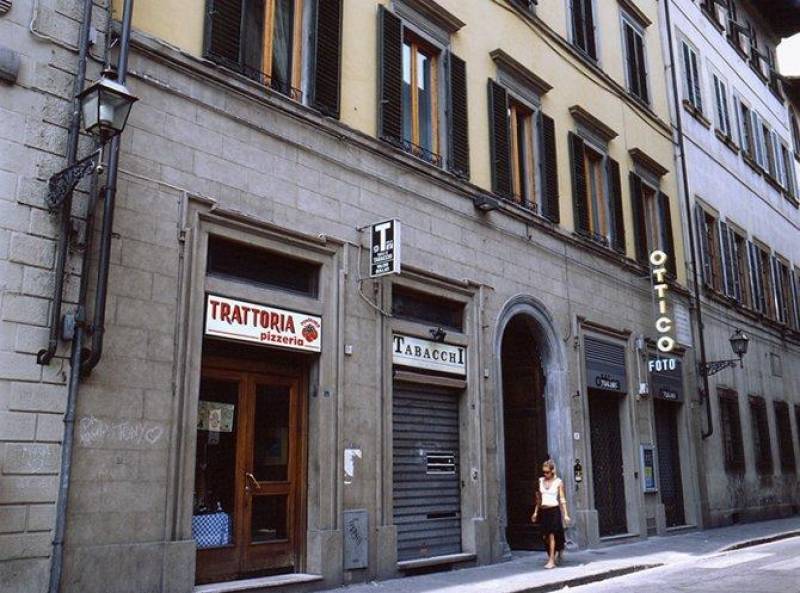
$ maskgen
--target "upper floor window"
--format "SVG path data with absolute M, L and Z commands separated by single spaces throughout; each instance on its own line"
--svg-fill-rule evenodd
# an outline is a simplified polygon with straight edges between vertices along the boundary
M 792 306 L 791 289 L 791 276 L 789 270 L 789 265 L 781 258 L 773 254 L 771 261 L 772 282 L 773 292 L 772 296 L 775 313 L 775 318 L 779 323 L 789 324 L 791 321 L 791 314 L 790 307 Z
M 467 178 L 469 174 L 469 158 L 467 128 L 466 64 L 446 48 L 450 34 L 433 23 L 426 31 L 437 31 L 438 35 L 429 35 L 423 28 L 405 20 L 381 5 L 379 12 L 380 45 L 379 76 L 379 137 L 436 166 L 445 166 L 458 176 Z M 445 22 L 450 23 L 455 18 L 451 16 Z
M 754 125 L 754 113 L 747 104 L 743 102 L 740 98 L 736 97 L 735 102 L 736 118 L 739 135 L 739 143 L 744 155 L 753 161 L 756 161 L 756 128 Z
M 721 435 L 724 454 L 724 465 L 727 472 L 740 472 L 744 470 L 745 466 L 738 398 L 735 391 L 719 388 L 719 400 Z
M 731 134 L 730 114 L 728 103 L 728 91 L 726 83 L 715 73 L 712 74 L 713 79 L 715 106 L 715 123 L 716 127 L 725 137 L 730 138 Z
M 700 73 L 698 63 L 699 61 L 697 51 L 683 39 L 681 45 L 682 62 L 683 66 L 684 100 L 698 111 L 702 113 L 703 109 L 701 90 Z
M 668 196 L 659 190 L 655 180 L 646 179 L 632 171 L 629 176 L 633 217 L 634 235 L 636 258 L 642 264 L 647 265 L 649 253 L 656 249 L 660 249 L 668 255 L 667 264 L 669 271 L 674 275 L 676 268 L 674 257 L 674 243 L 672 229 L 670 201 Z
M 293 99 L 315 107 L 327 115 L 338 117 L 340 76 L 339 54 L 341 42 L 341 0 L 218 0 L 208 1 L 204 56 L 211 60 L 236 71 L 272 89 Z
M 790 115 L 790 121 L 795 154 L 800 156 L 800 124 L 798 121 L 798 117 L 795 113 L 791 112 Z
M 621 253 L 625 253 L 625 241 L 619 164 L 607 155 L 606 150 L 597 143 L 585 140 L 577 134 L 569 132 L 569 140 L 573 187 L 573 200 L 575 220 L 575 231 L 610 247 Z
M 572 34 L 572 40 L 573 44 L 592 59 L 597 61 L 596 33 L 593 0 L 570 0 L 570 10 Z
M 700 204 L 695 203 L 695 216 L 699 246 L 701 257 L 701 275 L 703 283 L 708 287 L 720 292 L 724 291 L 724 283 L 723 279 L 721 243 L 718 220 L 715 216 L 705 210 Z
M 537 212 L 554 223 L 560 221 L 555 133 L 554 120 L 543 113 L 540 108 L 497 82 L 489 80 L 490 116 L 489 126 L 492 167 L 492 188 L 495 193 Z
M 644 40 L 644 30 L 629 17 L 623 13 L 622 22 L 626 68 L 626 74 L 628 91 L 645 103 L 649 103 L 648 79 Z

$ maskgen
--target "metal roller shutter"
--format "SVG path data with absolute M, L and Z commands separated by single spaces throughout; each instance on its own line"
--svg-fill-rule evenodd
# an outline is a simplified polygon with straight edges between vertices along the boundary
M 420 386 L 395 383 L 393 405 L 394 522 L 398 533 L 398 561 L 411 560 L 461 552 L 460 478 L 459 473 L 459 393 Z

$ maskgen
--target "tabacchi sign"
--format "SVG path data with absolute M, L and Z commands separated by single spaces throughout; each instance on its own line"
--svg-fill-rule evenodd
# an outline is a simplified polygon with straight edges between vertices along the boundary
M 668 257 L 666 253 L 660 250 L 655 250 L 650 253 L 649 259 L 657 309 L 657 317 L 655 323 L 656 330 L 659 334 L 657 341 L 657 347 L 660 352 L 670 352 L 674 349 L 675 341 L 671 334 L 673 327 L 673 321 L 667 314 L 667 302 L 666 297 L 669 287 L 666 281 L 667 270 L 665 266 Z
M 321 318 L 310 315 L 213 295 L 207 295 L 205 334 L 223 338 L 313 352 L 321 352 Z
M 425 340 L 399 334 L 393 334 L 393 363 L 395 364 L 466 376 L 466 347 Z

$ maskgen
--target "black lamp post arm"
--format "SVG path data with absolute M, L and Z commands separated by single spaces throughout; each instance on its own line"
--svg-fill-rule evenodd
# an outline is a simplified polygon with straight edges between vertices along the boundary
M 55 174 L 49 179 L 48 186 L 48 192 L 46 200 L 48 208 L 52 212 L 57 211 L 61 206 L 66 198 L 75 188 L 82 178 L 94 170 L 101 166 L 101 148 L 90 154 L 90 155 L 70 166 Z
M 702 376 L 711 376 L 727 368 L 734 368 L 741 364 L 741 359 L 729 359 L 731 360 L 711 361 L 704 364 L 701 364 L 699 369 Z

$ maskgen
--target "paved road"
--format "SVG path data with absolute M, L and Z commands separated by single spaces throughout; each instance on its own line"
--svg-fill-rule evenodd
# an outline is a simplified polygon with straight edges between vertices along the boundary
M 800 537 L 793 538 L 731 552 L 716 554 L 688 560 L 662 568 L 650 570 L 585 586 L 569 589 L 575 593 L 782 593 L 800 593 Z

